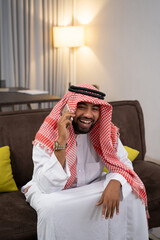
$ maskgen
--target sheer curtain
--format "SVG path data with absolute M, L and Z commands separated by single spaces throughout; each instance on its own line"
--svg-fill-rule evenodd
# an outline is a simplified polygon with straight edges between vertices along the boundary
M 67 88 L 69 80 L 69 56 L 70 54 L 69 49 L 53 49 L 53 26 L 60 25 L 66 25 L 71 24 L 73 12 L 73 0 L 0 0 L 0 79 L 6 79 L 6 87 L 25 87 L 33 89 L 47 90 L 51 94 L 62 97 Z

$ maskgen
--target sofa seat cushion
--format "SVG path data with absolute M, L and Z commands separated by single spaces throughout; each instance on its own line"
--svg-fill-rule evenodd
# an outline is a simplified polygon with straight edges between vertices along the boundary
M 23 240 L 32 240 L 37 239 L 36 230 L 37 221 L 37 217 L 36 213 L 29 205 L 25 200 L 25 198 L 23 194 L 19 191 L 18 192 L 0 193 L 0 227 L 0 238 L 4 240 L 13 240 L 18 239 Z
M 143 182 L 146 188 L 147 195 L 148 199 L 148 206 L 149 210 L 153 210 L 159 208 L 160 204 L 160 165 L 157 164 L 152 162 L 146 161 L 136 161 L 138 162 L 133 162 L 134 169 Z

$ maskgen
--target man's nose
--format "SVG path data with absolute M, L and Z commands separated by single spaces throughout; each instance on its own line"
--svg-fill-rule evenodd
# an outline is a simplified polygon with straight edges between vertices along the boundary
M 90 108 L 86 109 L 86 110 L 84 114 L 85 117 L 89 118 L 93 118 L 93 114 L 91 109 Z

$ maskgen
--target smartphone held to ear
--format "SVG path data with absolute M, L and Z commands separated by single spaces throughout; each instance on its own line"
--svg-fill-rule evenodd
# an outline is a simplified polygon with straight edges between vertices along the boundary
M 63 109 L 61 115 L 62 115 L 68 111 L 69 111 L 69 107 L 68 104 L 66 104 Z
M 70 112 L 70 110 L 68 104 L 66 104 L 63 109 L 62 112 L 62 114 L 60 115 L 62 115 L 68 111 Z M 71 121 L 73 121 L 73 117 L 71 117 Z

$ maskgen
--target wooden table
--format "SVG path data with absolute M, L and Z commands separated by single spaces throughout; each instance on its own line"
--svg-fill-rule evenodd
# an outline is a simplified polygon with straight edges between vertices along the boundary
M 40 108 L 41 108 L 41 104 L 44 103 L 57 102 L 62 98 L 55 96 L 54 96 L 47 94 L 40 94 L 32 95 L 24 93 L 16 92 L 18 91 L 13 91 L 13 89 L 10 90 L 5 92 L 0 92 L 0 111 L 2 111 L 2 107 L 11 106 L 12 106 L 13 109 L 15 105 L 26 104 L 30 110 L 31 108 L 31 103 L 38 103 L 39 107 Z

